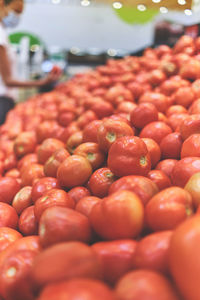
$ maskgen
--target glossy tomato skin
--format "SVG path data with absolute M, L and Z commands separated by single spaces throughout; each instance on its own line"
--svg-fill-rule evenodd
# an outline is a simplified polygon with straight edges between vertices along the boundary
M 189 136 L 184 142 L 181 149 L 181 158 L 190 157 L 199 157 L 200 155 L 199 146 L 200 148 L 200 134 L 193 134 Z
M 18 231 L 8 227 L 1 227 L 0 230 L 0 252 L 4 250 L 11 244 L 16 240 L 17 240 L 23 237 L 22 236 Z
M 110 288 L 101 281 L 89 279 L 85 279 L 81 278 L 82 279 L 74 279 L 66 281 L 50 284 L 52 285 L 47 285 L 41 293 L 38 299 L 39 300 L 60 300 L 64 299 L 69 300 L 83 299 L 84 298 L 87 300 L 99 300 L 103 299 L 108 300 L 115 300 L 114 294 Z
M 24 168 L 30 164 L 37 163 L 38 163 L 37 155 L 34 153 L 30 153 L 32 154 L 28 154 L 26 155 L 18 161 L 17 166 L 17 168 L 21 171 L 22 168 Z
M 45 177 L 38 180 L 38 181 L 34 183 L 32 187 L 32 191 L 31 196 L 34 203 L 35 203 L 37 199 L 41 197 L 47 192 L 52 189 L 59 189 L 60 187 L 58 180 L 55 178 L 49 177 Z
M 17 193 L 18 193 L 20 189 L 20 185 L 17 181 L 16 179 L 9 177 L 3 177 L 1 178 L 0 179 L 0 202 L 5 202 L 3 203 L 11 204 L 13 199 L 16 194 Z
M 186 139 L 191 135 L 194 134 L 196 134 L 200 133 L 200 118 L 199 114 L 193 114 L 195 115 L 191 115 L 186 118 L 181 122 L 179 130 L 184 141 Z
M 200 196 L 199 198 L 200 192 L 200 188 L 199 190 L 200 182 L 200 172 L 193 174 L 188 181 L 184 188 L 185 190 L 189 192 L 192 197 L 194 207 L 197 208 L 199 207 L 200 201 Z
M 33 203 L 32 200 L 31 195 L 32 191 L 32 187 L 28 186 L 26 186 L 19 190 L 19 191 L 15 196 L 12 202 L 12 205 L 15 209 L 18 214 L 21 214 L 24 209 L 28 207 Z
M 41 164 L 45 164 L 45 163 L 52 154 L 57 150 L 64 147 L 64 143 L 61 141 L 57 139 L 51 138 L 47 139 L 45 139 L 39 147 L 37 151 L 38 161 Z
M 183 141 L 180 133 L 176 132 L 172 132 L 174 133 L 169 134 L 163 138 L 160 144 L 160 147 L 163 159 L 179 159 L 180 157 L 181 148 L 183 143 Z
M 137 246 L 137 242 L 133 240 L 115 240 L 117 241 L 100 242 L 93 244 L 92 247 L 97 254 L 101 264 L 103 272 L 103 277 L 106 282 L 112 285 L 116 283 L 122 276 L 132 269 L 132 262 L 135 252 Z
M 63 207 L 67 207 L 73 209 L 75 206 L 75 202 L 73 198 L 67 193 L 63 190 L 59 189 L 52 189 L 48 191 L 47 191 L 44 195 L 36 200 L 34 207 L 34 212 L 36 220 L 39 221 L 41 216 L 46 209 L 50 207 L 58 206 Z
M 99 146 L 102 151 L 107 152 L 109 152 L 108 151 L 113 143 L 119 138 L 123 136 L 133 136 L 134 134 L 133 130 L 132 129 L 129 125 L 122 121 L 115 120 L 108 118 L 110 119 L 103 120 L 102 124 L 99 126 L 97 136 Z
M 163 231 L 162 232 L 158 232 L 150 234 L 140 240 L 137 245 L 134 253 L 132 262 L 133 268 L 142 269 L 150 269 L 156 271 L 161 272 L 165 274 L 169 273 L 169 268 L 168 261 L 170 242 L 173 231 Z
M 146 145 L 147 148 L 151 159 L 151 164 L 152 168 L 154 168 L 160 160 L 161 156 L 161 151 L 160 147 L 153 139 L 147 138 L 142 138 L 142 139 Z
M 93 121 L 92 121 L 85 126 L 83 130 L 83 140 L 84 144 L 86 142 L 92 142 L 96 143 L 98 142 L 97 137 L 97 135 L 98 129 L 102 122 L 101 120 L 95 120 Z
M 180 105 L 173 105 L 169 107 L 166 113 L 166 116 L 169 117 L 174 114 L 179 113 L 187 113 L 187 110 L 184 106 Z
M 76 205 L 83 197 L 90 196 L 90 191 L 85 187 L 81 186 L 79 187 L 75 187 L 71 189 L 68 193 L 69 197 L 72 198 L 72 199 Z
M 0 202 L 0 227 L 9 227 L 15 229 L 17 229 L 18 223 L 18 216 L 16 210 L 10 205 L 6 203 L 2 202 Z
M 161 170 L 163 172 L 171 179 L 171 175 L 174 167 L 178 161 L 179 160 L 171 159 L 164 159 L 166 160 L 161 160 L 156 166 L 156 170 Z
M 105 198 L 94 206 L 89 217 L 92 226 L 95 232 L 103 238 L 109 240 L 133 238 L 138 236 L 142 230 L 143 226 L 144 210 L 143 205 L 141 201 L 135 193 L 128 191 L 118 191 Z
M 191 218 L 181 224 L 173 233 L 170 245 L 169 254 L 169 262 L 171 273 L 181 293 L 186 300 L 197 300 L 200 292 L 199 281 L 198 282 L 199 274 L 199 261 L 195 259 L 199 251 L 200 231 L 200 215 Z
M 30 206 L 25 209 L 24 209 L 19 218 L 19 225 L 18 223 L 19 230 L 24 236 L 37 235 L 38 231 L 38 223 L 35 216 L 34 211 L 34 206 Z
M 83 143 L 83 135 L 82 131 L 78 131 L 74 133 L 67 139 L 66 146 L 67 149 L 70 154 L 73 154 L 76 148 Z
M 183 107 L 187 108 L 193 103 L 195 99 L 195 95 L 191 87 L 181 87 L 174 93 L 172 97 L 175 104 L 185 106 Z
M 170 187 L 163 190 L 154 196 L 148 203 L 145 208 L 145 220 L 147 225 L 151 230 L 156 231 L 167 230 L 171 230 L 175 228 L 182 222 L 193 214 L 193 207 L 192 198 L 190 194 L 182 188 L 176 187 Z
M 158 144 L 159 145 L 164 137 L 173 132 L 172 131 L 172 130 L 166 123 L 157 121 L 158 122 L 152 122 L 145 126 L 140 133 L 140 137 L 143 138 L 150 138 L 156 141 Z
M 116 140 L 111 147 L 108 154 L 108 160 L 107 162 L 110 169 L 115 175 L 120 177 L 128 175 L 146 175 L 150 171 L 151 167 L 150 155 L 149 154 L 146 146 L 144 142 L 138 137 L 132 136 L 134 137 L 122 137 Z
M 110 186 L 109 190 L 109 194 L 112 194 L 118 191 L 123 190 L 128 190 L 134 192 L 140 199 L 145 206 L 148 202 L 159 190 L 156 184 L 148 178 L 147 177 L 131 175 L 129 176 L 125 176 L 117 180 Z
M 186 157 L 177 162 L 174 167 L 171 174 L 172 183 L 175 185 L 182 187 L 184 187 L 192 175 L 200 171 L 200 158 L 198 157 Z
M 130 117 L 131 123 L 134 127 L 142 129 L 144 126 L 154 121 L 158 121 L 158 111 L 156 107 L 151 103 L 140 103 L 135 109 L 131 111 Z
M 147 174 L 148 178 L 152 180 L 157 186 L 159 190 L 162 190 L 171 186 L 172 185 L 171 182 L 170 178 L 162 171 L 160 170 L 152 170 Z
M 90 242 L 91 236 L 91 230 L 89 222 L 87 217 L 80 213 L 74 210 L 64 207 L 55 206 L 46 209 L 43 213 L 40 219 L 39 226 L 39 232 L 40 242 L 43 247 L 48 247 L 54 244 L 69 241 L 78 241 L 86 243 Z
M 87 182 L 92 173 L 92 168 L 90 164 L 87 159 L 81 156 L 76 155 L 72 155 L 62 162 L 58 169 L 57 174 L 57 178 L 61 186 L 68 188 L 73 188 L 73 187 L 82 185 Z
M 96 203 L 100 202 L 101 200 L 100 198 L 93 196 L 86 196 L 81 199 L 80 200 L 77 204 L 75 208 L 75 210 L 88 217 L 89 217 L 90 214 L 92 210 Z
M 26 168 L 22 169 L 21 174 L 21 180 L 22 180 L 21 184 L 23 187 L 26 186 L 31 186 L 35 183 L 34 182 L 43 177 L 44 177 L 43 165 L 34 163 L 27 166 Z
M 54 152 L 52 156 L 48 159 L 44 165 L 44 174 L 48 177 L 54 177 L 54 179 L 57 175 L 57 171 L 59 166 L 60 166 L 61 162 L 63 162 L 66 158 L 70 156 L 70 155 L 66 149 L 64 148 L 60 148 Z
M 32 270 L 32 275 L 34 280 L 38 286 L 42 286 L 57 281 L 63 280 L 67 280 L 78 277 L 95 278 L 101 278 L 101 271 L 99 263 L 96 254 L 93 249 L 85 244 L 80 242 L 67 242 L 54 245 L 43 251 L 37 256 L 34 262 Z
M 20 134 L 18 136 L 15 140 L 13 147 L 14 151 L 14 152 L 18 158 L 22 157 L 27 154 L 30 153 L 34 152 L 37 145 L 37 141 L 35 132 L 33 131 L 29 132 L 27 131 L 28 132 L 23 132 Z
M 93 173 L 89 180 L 88 185 L 89 188 L 91 192 L 94 196 L 102 198 L 107 196 L 109 188 L 114 181 L 115 180 L 115 176 L 114 175 L 109 168 L 100 168 Z
M 174 289 L 168 279 L 162 275 L 158 272 L 153 271 L 149 270 L 142 269 L 136 270 L 128 273 L 121 278 L 117 284 L 115 290 L 117 299 L 122 300 L 130 300 L 128 299 L 135 300 L 142 299 L 155 300 L 153 299 L 162 300 L 179 300 Z

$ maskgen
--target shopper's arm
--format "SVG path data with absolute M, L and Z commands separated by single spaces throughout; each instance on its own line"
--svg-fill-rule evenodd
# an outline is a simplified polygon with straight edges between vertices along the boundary
M 50 84 L 58 79 L 58 74 L 51 73 L 45 78 L 40 80 L 32 81 L 19 81 L 12 78 L 11 73 L 11 67 L 10 62 L 7 55 L 6 49 L 4 46 L 0 46 L 0 73 L 4 82 L 6 86 L 11 87 L 19 87 L 26 88 L 35 87 L 39 87 Z

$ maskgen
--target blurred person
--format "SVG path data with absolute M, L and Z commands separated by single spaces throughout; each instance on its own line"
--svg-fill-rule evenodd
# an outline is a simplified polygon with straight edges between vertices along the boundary
M 20 18 L 21 13 L 23 12 L 24 2 L 23 0 L 0 0 L 0 124 L 3 124 L 6 118 L 7 112 L 14 107 L 15 103 L 17 97 L 15 88 L 30 88 L 35 87 L 39 88 L 50 85 L 58 80 L 61 74 L 57 69 L 53 69 L 45 78 L 39 80 L 31 81 L 18 81 L 16 73 L 16 56 L 9 43 L 7 34 L 6 32 L 6 28 L 13 28 L 19 24 Z

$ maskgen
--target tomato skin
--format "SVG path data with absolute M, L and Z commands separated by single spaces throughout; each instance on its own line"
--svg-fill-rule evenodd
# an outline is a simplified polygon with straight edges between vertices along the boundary
M 34 212 L 34 206 L 30 206 L 25 209 L 24 209 L 19 218 L 19 226 L 18 224 L 19 230 L 24 236 L 37 235 L 38 231 L 38 225 Z
M 185 190 L 189 192 L 192 197 L 193 203 L 196 209 L 197 207 L 198 209 L 200 202 L 200 192 L 199 188 L 200 184 L 200 172 L 193 174 L 188 181 L 184 188 Z
M 92 168 L 90 164 L 87 159 L 81 156 L 76 155 L 72 155 L 62 162 L 58 169 L 57 174 L 57 178 L 60 184 L 65 187 L 68 188 L 73 188 L 73 187 L 82 185 L 87 182 L 92 173 Z
M 86 196 L 81 199 L 80 200 L 77 204 L 75 208 L 75 210 L 88 217 L 89 217 L 90 213 L 91 213 L 92 209 L 96 203 L 100 202 L 101 200 L 100 198 L 92 196 Z
M 184 119 L 181 123 L 180 125 L 180 129 L 179 130 L 184 141 L 186 139 L 191 135 L 194 134 L 196 134 L 200 133 L 200 115 L 198 114 L 193 114 L 195 115 L 191 115 L 185 118 Z
M 19 134 L 15 140 L 13 147 L 15 155 L 19 158 L 22 157 L 27 154 L 30 153 L 34 152 L 37 145 L 36 135 L 34 131 L 29 131 L 31 132 L 26 131 L 28 132 L 23 132 Z
M 200 215 L 191 218 L 180 224 L 174 232 L 171 240 L 169 252 L 169 263 L 172 276 L 179 289 L 183 296 L 187 300 L 197 300 L 200 292 L 199 280 L 199 262 L 196 258 L 199 252 L 200 230 Z
M 178 105 L 182 105 L 183 107 L 187 108 L 193 103 L 195 99 L 195 95 L 192 89 L 192 87 L 181 87 L 173 94 L 172 99 L 173 97 L 173 102 Z
M 133 268 L 142 269 L 150 269 L 156 271 L 161 272 L 165 274 L 169 273 L 168 257 L 171 237 L 173 232 L 171 231 L 161 231 L 163 232 L 158 232 L 150 234 L 140 240 L 137 245 L 135 251 L 132 262 L 133 264 Z
M 59 189 L 60 187 L 58 180 L 55 178 L 49 177 L 45 177 L 38 180 L 38 181 L 33 184 L 32 188 L 32 192 L 31 196 L 34 203 L 35 203 L 37 199 L 41 197 L 47 192 L 52 189 Z
M 64 207 L 55 206 L 46 209 L 43 213 L 40 219 L 39 226 L 39 234 L 41 246 L 45 248 L 50 246 L 54 244 L 69 241 L 78 241 L 82 242 L 87 243 L 91 240 L 91 230 L 89 222 L 87 217 L 74 210 Z
M 156 231 L 167 230 L 171 230 L 175 228 L 182 222 L 193 214 L 193 208 L 192 197 L 188 192 L 181 188 L 177 187 L 172 187 L 165 189 L 160 192 L 153 197 L 148 203 L 145 208 L 145 220 L 147 225 L 151 230 Z
M 109 287 L 105 285 L 102 281 L 87 279 L 79 278 L 81 279 L 74 279 L 51 284 L 46 286 L 41 293 L 38 299 L 39 300 L 60 300 L 64 299 L 69 300 L 83 299 L 88 300 L 115 300 L 114 294 L 113 293 Z
M 47 140 L 46 138 L 38 148 L 37 152 L 38 160 L 39 164 L 45 164 L 45 163 L 54 152 L 60 148 L 64 148 L 64 143 L 61 141 L 57 139 L 53 138 L 48 138 Z
M 68 151 L 69 151 L 70 154 L 73 154 L 76 148 L 83 143 L 83 135 L 82 131 L 78 131 L 76 132 L 71 135 L 70 136 L 67 140 L 66 146 Z
M 6 203 L 2 202 L 0 202 L 0 227 L 9 227 L 15 229 L 17 229 L 18 223 L 18 216 L 16 210 L 10 205 Z
M 61 148 L 57 150 L 53 153 L 53 154 L 46 162 L 44 165 L 44 172 L 45 176 L 50 177 L 54 177 L 54 179 L 57 175 L 57 171 L 59 166 L 60 166 L 61 162 L 63 162 L 66 158 L 70 156 L 70 155 L 66 149 L 62 148 Z
M 90 191 L 85 187 L 81 186 L 79 187 L 75 187 L 71 189 L 68 193 L 69 197 L 72 198 L 72 199 L 76 205 L 82 198 L 83 198 L 87 196 L 90 196 Z
M 157 272 L 143 269 L 138 270 L 134 271 L 128 273 L 119 280 L 115 289 L 117 299 L 122 300 L 130 300 L 128 299 L 135 300 L 141 299 L 156 300 L 178 300 L 176 293 L 171 284 L 166 277 Z
M 152 92 L 146 92 L 141 96 L 139 100 L 139 104 L 144 103 L 150 103 L 154 105 L 160 113 L 161 112 L 165 113 L 165 111 L 169 108 L 169 104 L 168 97 L 160 93 Z
M 94 196 L 102 198 L 107 196 L 108 194 L 109 187 L 111 186 L 115 179 L 115 177 L 114 175 L 109 168 L 101 168 L 97 170 L 96 170 L 91 176 L 88 183 L 88 186 L 91 192 Z
M 30 154 L 28 154 L 26 155 L 18 161 L 17 166 L 17 167 L 20 171 L 21 173 L 21 169 L 22 169 L 28 166 L 29 164 L 38 163 L 37 155 L 34 153 Z
M 9 177 L 4 177 L 0 178 L 0 202 L 5 202 L 3 203 L 11 204 L 13 199 L 16 194 L 17 193 L 18 193 L 20 189 L 20 185 L 16 179 Z
M 117 180 L 110 186 L 109 191 L 109 195 L 121 190 L 128 190 L 134 192 L 140 199 L 145 206 L 148 202 L 159 190 L 156 184 L 148 178 L 147 177 L 131 175 L 132 176 L 125 176 Z
M 70 279 L 78 277 L 93 278 L 101 278 L 101 271 L 99 263 L 96 254 L 93 249 L 85 244 L 78 242 L 65 242 L 54 245 L 41 252 L 35 259 L 32 270 L 32 275 L 37 285 L 41 286 L 61 280 Z
M 13 243 L 14 241 L 19 239 L 23 237 L 22 236 L 18 231 L 8 227 L 1 227 L 0 230 L 0 252 L 1 252 L 6 249 L 9 245 Z
M 183 143 L 183 141 L 180 133 L 176 132 L 172 132 L 174 133 L 169 134 L 163 138 L 160 144 L 160 147 L 163 159 L 179 159 L 180 157 L 181 148 Z
M 116 176 L 120 177 L 128 175 L 141 175 L 145 176 L 150 170 L 151 166 L 150 156 L 148 152 L 147 148 L 144 142 L 138 137 L 134 137 L 126 136 L 118 139 L 114 142 L 109 151 L 107 164 L 110 169 Z
M 156 122 L 152 122 L 145 126 L 140 133 L 140 138 L 150 138 L 152 139 L 159 144 L 160 144 L 163 138 L 169 134 L 172 133 L 172 130 L 166 123 L 158 121 Z
M 18 214 L 21 214 L 24 209 L 30 206 L 33 202 L 31 197 L 32 187 L 28 186 L 27 186 L 23 188 L 19 190 L 19 191 L 15 196 L 12 202 L 12 205 L 15 209 Z
M 98 129 L 102 122 L 102 120 L 95 120 L 93 121 L 92 121 L 85 126 L 83 130 L 83 140 L 84 144 L 86 142 L 92 142 L 96 143 L 98 142 L 97 137 L 97 135 Z
M 21 183 L 22 187 L 27 186 L 31 186 L 35 183 L 34 182 L 43 177 L 44 177 L 43 167 L 44 166 L 39 164 L 33 163 L 24 168 L 23 169 L 21 173 L 21 178 L 22 182 Z
M 97 136 L 99 146 L 102 151 L 107 152 L 109 152 L 108 151 L 113 143 L 119 138 L 123 136 L 132 136 L 135 134 L 134 133 L 131 127 L 123 121 L 115 120 L 108 118 L 110 119 L 103 120 L 102 124 L 99 126 Z
M 187 110 L 184 106 L 180 105 L 173 105 L 169 107 L 166 113 L 166 116 L 169 117 L 174 114 L 179 113 L 187 113 Z
M 92 245 L 92 249 L 96 252 L 101 264 L 103 272 L 103 277 L 105 281 L 112 285 L 116 283 L 122 276 L 132 269 L 132 260 L 135 254 L 135 251 L 137 246 L 137 242 L 133 240 L 115 240 L 117 241 L 99 242 Z
M 170 178 L 162 171 L 158 170 L 151 170 L 148 174 L 148 178 L 150 179 L 158 186 L 159 190 L 162 190 L 171 186 L 172 185 L 171 182 Z
M 146 125 L 154 121 L 158 121 L 158 111 L 156 107 L 151 103 L 141 103 L 133 110 L 131 112 L 130 116 L 131 124 L 137 128 L 142 128 Z
M 151 160 L 151 164 L 152 168 L 156 166 L 159 161 L 161 157 L 161 151 L 160 147 L 153 139 L 147 138 L 142 138 L 142 139 L 146 145 L 147 148 L 149 152 Z
M 200 148 L 200 134 L 193 134 L 189 136 L 184 142 L 181 149 L 181 158 L 190 157 L 199 157 L 200 155 L 199 146 Z
M 174 167 L 178 161 L 179 160 L 171 159 L 164 159 L 166 160 L 162 160 L 157 164 L 156 169 L 157 170 L 159 170 L 163 172 L 171 179 L 171 175 Z
M 103 238 L 107 240 L 124 239 L 132 238 L 137 237 L 140 233 L 143 227 L 144 210 L 143 205 L 141 201 L 135 193 L 128 191 L 122 190 L 124 191 L 119 191 L 105 198 L 94 206 L 89 217 L 92 226 L 95 232 Z

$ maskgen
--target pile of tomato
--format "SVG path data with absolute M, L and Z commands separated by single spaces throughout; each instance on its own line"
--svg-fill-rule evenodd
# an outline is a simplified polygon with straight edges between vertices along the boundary
M 200 68 L 200 38 L 195 40 L 188 36 L 183 36 L 172 49 L 163 45 L 155 49 L 146 49 L 142 57 L 128 57 L 118 60 L 108 60 L 107 64 L 83 74 L 78 74 L 68 81 L 61 84 L 52 92 L 34 96 L 24 103 L 18 104 L 7 116 L 5 124 L 0 126 L 0 300 L 7 300 L 190 300 L 200 300 L 200 263 L 199 259 L 200 247 Z

